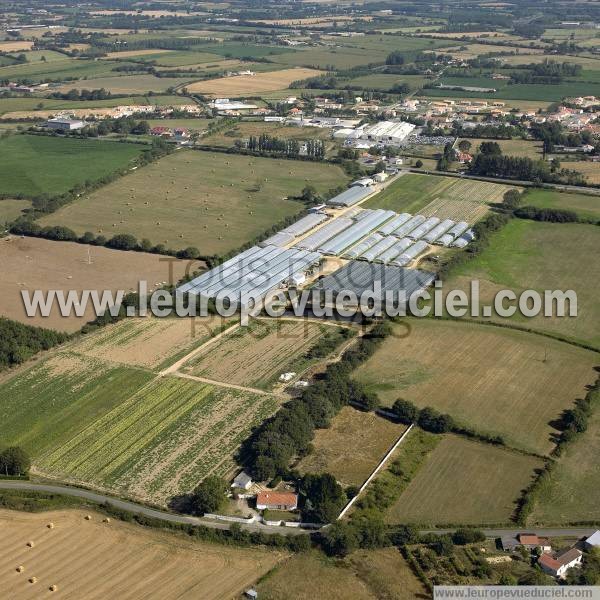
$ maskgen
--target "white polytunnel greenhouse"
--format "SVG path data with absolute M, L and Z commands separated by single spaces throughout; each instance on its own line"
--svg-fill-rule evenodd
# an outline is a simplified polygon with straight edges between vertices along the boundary
M 407 234 L 407 238 L 408 237 L 414 240 L 418 240 L 440 223 L 441 220 L 437 217 L 429 217 L 420 225 Z
M 415 215 L 408 221 L 393 232 L 393 235 L 398 238 L 402 238 L 406 236 L 410 232 L 425 221 L 426 217 L 422 215 Z
M 376 258 L 376 262 L 380 262 L 386 264 L 398 256 L 402 253 L 414 243 L 414 241 L 407 238 L 403 238 L 395 243 L 389 249 L 382 253 Z
M 417 257 L 421 254 L 428 248 L 428 244 L 422 240 L 415 243 L 406 250 L 396 258 L 389 262 L 392 265 L 401 266 L 403 267 L 409 264 Z
M 356 259 L 366 251 L 373 246 L 379 242 L 384 239 L 382 235 L 378 233 L 373 233 L 362 239 L 359 243 L 355 245 L 344 253 L 343 257 L 351 259 Z
M 318 230 L 296 243 L 294 247 L 313 251 L 332 237 L 353 225 L 354 221 L 348 218 L 338 218 L 327 223 Z
M 374 261 L 381 253 L 388 249 L 392 246 L 397 243 L 397 237 L 389 236 L 382 239 L 374 245 L 362 253 L 358 258 L 370 262 Z
M 451 227 L 455 225 L 454 221 L 450 219 L 445 219 L 440 223 L 423 236 L 423 240 L 429 243 L 433 243 L 442 235 L 448 231 Z
M 378 233 L 379 232 L 386 236 L 391 234 L 402 225 L 409 221 L 412 216 L 408 213 L 403 213 L 396 216 L 387 222 L 378 229 Z

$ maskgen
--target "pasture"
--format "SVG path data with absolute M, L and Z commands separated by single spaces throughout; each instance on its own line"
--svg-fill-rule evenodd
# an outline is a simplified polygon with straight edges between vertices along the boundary
M 480 290 L 479 296 L 482 304 L 491 304 L 495 293 L 501 289 L 511 289 L 518 293 L 530 289 L 536 290 L 543 295 L 544 290 L 573 290 L 577 295 L 577 316 L 547 317 L 542 314 L 531 318 L 524 317 L 518 312 L 509 320 L 516 324 L 600 348 L 600 312 L 594 283 L 600 275 L 600 262 L 591 259 L 597 252 L 600 235 L 597 226 L 584 224 L 556 224 L 514 219 L 492 237 L 488 248 L 473 259 L 455 269 L 445 284 L 448 289 L 469 289 L 469 282 L 474 279 L 479 280 Z M 501 322 L 507 321 L 493 313 L 491 319 Z M 597 199 L 590 197 L 590 202 Z
M 390 523 L 410 523 L 428 525 L 465 524 L 473 525 L 502 524 L 509 522 L 522 491 L 533 481 L 535 470 L 543 467 L 543 460 L 487 444 L 471 441 L 455 435 L 446 435 L 430 454 L 426 456 L 423 463 L 403 493 L 386 514 L 386 521 Z
M 326 336 L 339 343 L 343 342 L 345 330 L 308 321 L 274 320 L 253 320 L 248 327 L 240 327 L 220 339 L 218 343 L 209 345 L 183 365 L 181 372 L 210 380 L 270 390 L 277 384 L 280 375 L 287 372 L 300 374 L 317 361 L 306 354 L 317 344 L 320 339 Z
M 430 406 L 481 432 L 502 436 L 508 445 L 541 454 L 549 453 L 554 445 L 554 438 L 557 434 L 556 421 L 564 409 L 569 408 L 595 378 L 594 368 L 599 364 L 598 356 L 592 352 L 537 335 L 508 329 L 456 321 L 442 321 L 431 319 L 410 319 L 394 327 L 402 336 L 390 336 L 372 357 L 355 371 L 354 377 L 378 395 L 384 405 L 391 406 L 397 398 L 405 398 L 420 407 Z
M 39 238 L 8 236 L 0 240 L 0 263 L 2 267 L 0 280 L 4 292 L 0 295 L 0 315 L 27 324 L 74 333 L 96 316 L 91 302 L 80 317 L 74 313 L 67 317 L 62 317 L 57 306 L 53 306 L 48 318 L 38 314 L 34 317 L 27 317 L 20 292 L 39 290 L 73 290 L 80 294 L 85 290 L 112 291 L 122 290 L 126 292 L 137 289 L 138 281 L 144 280 L 148 282 L 148 289 L 152 290 L 156 284 L 170 279 L 170 267 L 175 281 L 182 278 L 190 265 L 189 261 L 179 260 L 141 252 L 127 252 L 69 242 L 52 241 Z M 195 263 L 192 268 L 197 269 L 199 265 Z
M 81 83 L 85 89 L 105 87 L 101 85 L 96 86 L 96 81 L 92 84 L 90 79 L 110 76 L 113 68 L 121 64 L 114 61 L 99 61 L 71 58 L 64 56 L 63 59 L 58 59 L 46 62 L 40 61 L 12 65 L 0 67 L 0 79 L 26 79 L 34 83 L 40 83 L 50 79 L 54 81 L 61 81 L 71 78 L 88 78 L 79 82 L 73 81 L 70 86 L 65 86 L 67 90 L 71 89 Z
M 53 195 L 66 192 L 78 184 L 82 184 L 88 180 L 93 181 L 129 166 L 133 160 L 139 156 L 145 146 L 94 140 L 85 140 L 24 135 L 14 135 L 0 139 L 0 194 L 29 197 L 45 194 Z
M 166 600 L 190 600 L 197 597 L 200 588 L 203 598 L 215 600 L 237 597 L 262 574 L 268 571 L 285 556 L 281 553 L 268 551 L 259 548 L 243 549 L 202 543 L 167 532 L 146 529 L 120 521 L 103 522 L 104 517 L 101 513 L 78 510 L 65 510 L 35 513 L 1 510 L 2 550 L 0 554 L 0 584 L 6 597 L 15 600 L 32 600 L 48 595 L 68 599 L 100 597 L 118 597 L 124 600 L 136 598 L 160 598 Z M 26 547 L 24 540 L 32 540 L 35 544 L 33 548 Z M 16 572 L 17 565 L 25 566 L 24 573 Z M 57 585 L 57 592 L 48 591 L 51 585 Z M 38 580 L 33 584 L 27 580 L 33 576 Z M 51 529 L 46 526 L 50 521 L 55 526 Z M 87 514 L 91 515 L 91 520 L 84 519 Z
M 361 486 L 386 453 L 403 433 L 406 428 L 393 423 L 373 413 L 368 413 L 346 406 L 334 418 L 329 429 L 317 429 L 312 444 L 314 449 L 308 456 L 302 459 L 296 468 L 302 473 L 332 473 L 343 486 Z M 348 453 L 351 448 L 352 460 L 348 460 Z
M 543 524 L 548 525 L 574 523 L 580 521 L 598 521 L 598 508 L 600 504 L 600 471 L 597 458 L 600 452 L 600 412 L 597 399 L 590 419 L 587 431 L 568 444 L 559 458 L 550 476 L 541 487 L 537 501 L 529 521 L 530 524 Z M 579 492 L 586 489 L 586 493 Z
M 131 233 L 140 239 L 147 238 L 154 244 L 161 243 L 170 248 L 180 249 L 195 245 L 203 255 L 224 254 L 246 243 L 285 218 L 298 214 L 304 205 L 288 197 L 299 195 L 309 181 L 321 192 L 345 183 L 348 179 L 340 167 L 316 163 L 182 150 L 161 159 L 121 178 L 41 219 L 41 223 L 66 225 L 80 234 L 88 230 L 110 236 L 119 233 Z
M 532 189 L 527 190 L 526 194 L 523 199 L 523 204 L 542 208 L 561 209 L 575 211 L 580 217 L 599 220 L 600 218 L 600 199 L 597 195 L 578 193 L 568 193 L 550 189 Z M 560 165 L 566 166 L 564 162 Z
M 0 226 L 6 223 L 14 220 L 23 214 L 23 211 L 31 206 L 31 202 L 27 200 L 9 199 L 2 199 L 0 202 Z
M 488 204 L 501 201 L 503 194 L 512 186 L 458 178 L 423 175 L 412 173 L 401 177 L 391 185 L 362 204 L 362 208 L 378 208 L 389 209 L 399 212 L 419 213 L 428 216 L 436 216 L 442 219 L 449 218 L 456 220 L 464 220 L 472 223 L 485 216 L 488 210 Z
M 532 141 L 517 139 L 511 139 L 509 140 L 492 140 L 499 144 L 503 154 L 510 156 L 526 157 L 537 160 L 542 158 L 542 142 Z M 479 146 L 483 142 L 489 142 L 489 140 L 478 138 L 462 138 L 458 141 L 465 139 L 472 144 L 471 149 L 468 151 L 472 154 L 478 151 Z
M 210 96 L 225 97 L 232 97 L 255 96 L 261 93 L 287 88 L 292 81 L 300 80 L 319 75 L 322 73 L 314 69 L 297 68 L 260 73 L 253 75 L 239 75 L 196 82 L 185 86 L 190 93 L 197 93 Z

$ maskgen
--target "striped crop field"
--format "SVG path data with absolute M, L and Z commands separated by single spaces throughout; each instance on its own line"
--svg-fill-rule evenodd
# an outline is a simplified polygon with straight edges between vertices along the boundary
M 270 396 L 259 396 L 249 393 L 223 389 L 174 377 L 153 380 L 65 442 L 42 455 L 36 463 L 41 472 L 71 481 L 84 483 L 144 500 L 162 503 L 175 494 L 191 491 L 207 474 L 227 474 L 234 466 L 233 455 L 251 428 L 272 414 L 277 409 L 277 401 Z

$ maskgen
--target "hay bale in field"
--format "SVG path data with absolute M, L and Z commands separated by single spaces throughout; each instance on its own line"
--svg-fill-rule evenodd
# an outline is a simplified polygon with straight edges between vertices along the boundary
M 17 572 L 20 573 L 24 572 L 25 568 L 23 565 L 19 565 L 16 569 Z
M 109 517 L 105 517 L 103 520 L 104 523 L 110 523 L 110 521 L 111 521 Z
M 26 545 L 31 548 L 33 548 L 35 545 L 34 541 L 28 541 Z
M 92 519 L 91 514 L 90 516 L 89 514 L 85 516 L 85 520 L 89 520 L 88 521 Z
M 30 577 L 28 580 L 29 582 L 33 584 L 37 582 L 37 577 L 33 576 L 35 577 Z
M 53 522 L 50 522 L 47 524 L 47 528 L 52 529 L 54 528 L 54 524 Z M 70 275 L 69 277 L 71 277 Z
M 49 591 L 54 592 L 58 590 L 58 589 L 57 585 L 54 584 L 49 587 Z

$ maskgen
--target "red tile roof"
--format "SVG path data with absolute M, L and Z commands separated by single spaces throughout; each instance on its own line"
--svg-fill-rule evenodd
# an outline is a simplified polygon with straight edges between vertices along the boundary
M 538 562 L 542 565 L 557 572 L 562 565 L 562 563 L 552 557 L 551 555 L 544 553 L 540 557 Z
M 289 506 L 295 506 L 297 503 L 297 495 L 290 492 L 275 492 L 261 491 L 257 496 L 257 505 L 269 505 L 278 506 L 282 505 Z

